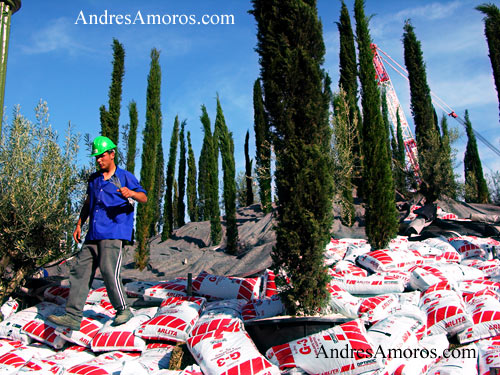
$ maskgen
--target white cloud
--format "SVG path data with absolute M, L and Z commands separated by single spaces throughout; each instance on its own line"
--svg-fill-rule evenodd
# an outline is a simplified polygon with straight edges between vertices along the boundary
M 437 2 L 422 6 L 414 8 L 408 8 L 400 11 L 393 15 L 392 18 L 394 20 L 401 20 L 403 21 L 410 18 L 419 18 L 421 17 L 427 20 L 436 20 L 450 17 L 454 11 L 458 9 L 461 5 L 460 1 L 454 1 L 447 3 L 439 3 Z
M 455 107 L 469 108 L 473 106 L 479 105 L 496 104 L 497 102 L 493 79 L 490 73 L 485 72 L 463 77 L 458 77 L 454 80 L 450 79 L 443 79 L 429 80 L 429 86 L 433 89 L 440 91 L 435 93 L 446 102 Z
M 54 20 L 48 24 L 48 26 L 34 33 L 32 37 L 32 43 L 29 45 L 22 46 L 23 52 L 29 54 L 40 54 L 53 52 L 59 50 L 63 50 L 72 55 L 77 55 L 83 52 L 87 52 L 92 51 L 92 49 L 77 42 L 72 33 L 73 22 L 67 17 L 62 17 Z

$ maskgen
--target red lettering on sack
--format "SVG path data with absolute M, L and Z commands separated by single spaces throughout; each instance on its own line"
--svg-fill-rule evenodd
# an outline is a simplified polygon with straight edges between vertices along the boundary
M 177 332 L 173 330 L 162 328 L 158 328 L 158 333 L 160 333 L 176 337 L 177 336 Z
M 299 352 L 304 355 L 310 354 L 311 353 L 311 349 L 307 344 L 308 340 L 306 339 L 302 339 L 297 341 L 297 344 L 302 344 L 302 346 L 303 347 L 299 348 Z
M 466 322 L 465 321 L 465 316 L 464 318 L 463 316 L 449 322 L 445 323 L 445 328 L 447 328 L 452 327 L 460 323 Z

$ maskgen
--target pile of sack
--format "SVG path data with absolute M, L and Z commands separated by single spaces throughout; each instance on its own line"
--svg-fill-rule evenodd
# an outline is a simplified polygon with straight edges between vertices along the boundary
M 386 249 L 372 251 L 368 243 L 361 239 L 332 239 L 325 250 L 324 260 L 331 277 L 328 305 L 320 314 L 342 316 L 347 322 L 309 336 L 271 347 L 264 354 L 259 351 L 245 328 L 246 322 L 287 314 L 277 292 L 274 273 L 268 269 L 259 277 L 240 278 L 216 275 L 203 271 L 193 279 L 190 289 L 186 278 L 179 278 L 162 282 L 136 281 L 124 285 L 128 295 L 148 302 L 151 306 L 133 310 L 134 318 L 117 328 L 111 325 L 115 312 L 102 285 L 95 285 L 88 296 L 80 329 L 76 331 L 54 325 L 46 319 L 48 315 L 62 313 L 69 289 L 63 286 L 48 287 L 44 292 L 44 302 L 18 312 L 18 304 L 12 299 L 0 308 L 6 319 L 0 323 L 0 374 L 15 374 L 34 371 L 50 374 L 268 374 L 449 374 L 491 374 L 494 368 L 500 368 L 500 261 L 493 257 L 500 242 L 490 238 L 458 236 L 451 238 L 434 238 L 421 241 L 411 241 L 406 237 L 396 237 Z M 185 342 L 197 364 L 181 370 L 167 370 L 175 344 Z

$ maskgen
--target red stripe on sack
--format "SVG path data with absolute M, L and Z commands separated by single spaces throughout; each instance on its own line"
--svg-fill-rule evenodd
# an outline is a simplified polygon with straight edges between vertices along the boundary
M 346 373 L 350 372 L 355 369 L 355 368 L 354 364 L 348 364 L 343 366 L 342 366 L 340 370 L 340 373 Z
M 252 373 L 258 373 L 268 367 L 270 366 L 266 366 L 265 359 L 261 357 L 259 357 L 251 360 L 252 367 L 253 371 Z
M 93 341 L 93 346 L 96 347 L 106 348 L 107 347 L 116 347 L 127 348 L 134 351 L 134 343 L 135 335 L 131 332 L 112 332 L 110 333 L 104 333 L 96 335 Z
M 169 315 L 161 315 L 155 318 L 159 318 L 156 322 L 150 321 L 152 325 L 154 322 L 156 325 L 168 327 L 173 328 L 180 330 L 185 330 L 187 325 L 187 322 L 179 318 Z
M 0 364 L 8 365 L 9 366 L 18 367 L 26 363 L 26 360 L 14 353 L 5 353 L 4 355 L 0 356 Z
M 68 370 L 68 373 L 78 375 L 109 375 L 109 372 L 97 366 L 93 365 L 87 365 L 83 364 L 85 365 L 79 365 L 72 367 Z
M 428 312 L 428 319 L 427 324 L 428 328 L 429 328 L 443 320 L 464 312 L 462 310 L 455 306 L 445 306 Z
M 288 344 L 284 344 L 272 347 L 272 349 L 277 360 L 278 360 L 280 369 L 291 368 L 296 367 L 296 366 L 292 352 L 289 344 L 287 343 Z
M 275 281 L 275 277 L 276 277 L 274 272 L 270 270 L 266 270 L 266 280 L 265 291 L 266 291 L 265 295 L 266 297 L 270 297 L 276 294 L 277 290 L 276 284 Z
M 93 320 L 87 318 L 83 318 L 81 323 L 80 332 L 90 337 L 94 337 L 100 329 L 98 325 L 97 326 Z
M 44 340 L 49 342 L 53 342 L 57 336 L 55 333 L 55 328 L 51 326 L 47 325 L 43 322 L 39 321 L 31 321 L 25 325 L 22 329 L 27 332 L 32 334 Z
M 206 323 L 203 323 L 195 327 L 191 333 L 191 335 L 195 336 L 196 335 L 203 334 L 220 329 L 227 326 L 231 323 L 233 319 L 229 318 L 225 318 L 223 319 L 216 319 Z
M 194 336 L 189 337 L 187 341 L 188 341 L 189 346 L 194 347 L 200 342 L 204 340 L 215 336 L 216 331 L 213 331 L 206 334 L 205 334 Z
M 242 316 L 243 320 L 247 320 L 252 319 L 257 317 L 257 313 L 256 312 L 253 304 L 250 304 L 247 308 L 242 311 Z
M 258 372 L 254 370 L 252 368 L 252 362 L 249 360 L 242 363 L 238 366 L 239 368 L 239 373 L 244 374 L 254 374 Z
M 202 271 L 195 279 L 192 283 L 192 289 L 195 291 L 199 291 L 204 280 L 208 274 L 206 271 Z
M 253 289 L 256 284 L 257 280 L 258 279 L 246 279 L 241 282 L 240 287 L 238 291 L 238 298 L 241 297 L 247 300 L 251 300 L 253 296 Z

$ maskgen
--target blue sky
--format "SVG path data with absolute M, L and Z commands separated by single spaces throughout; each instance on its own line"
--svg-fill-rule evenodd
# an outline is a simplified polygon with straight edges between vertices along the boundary
M 206 105 L 213 124 L 215 117 L 216 94 L 219 94 L 226 121 L 234 137 L 237 172 L 244 169 L 243 145 L 246 131 L 250 130 L 253 151 L 253 114 L 252 89 L 259 72 L 258 56 L 256 52 L 256 27 L 254 18 L 248 14 L 252 4 L 245 0 L 143 0 L 139 2 L 130 0 L 23 0 L 21 9 L 13 16 L 9 52 L 5 105 L 9 123 L 15 105 L 19 104 L 24 115 L 34 119 L 33 109 L 41 98 L 48 102 L 51 124 L 62 136 L 70 120 L 78 133 L 97 136 L 100 130 L 99 107 L 103 104 L 107 105 L 112 66 L 112 39 L 116 38 L 124 45 L 126 56 L 120 124 L 128 123 L 128 103 L 134 99 L 138 104 L 140 131 L 144 128 L 146 92 L 151 48 L 161 50 L 163 133 L 164 150 L 167 150 L 175 115 L 187 120 L 187 130 L 191 131 L 195 155 L 198 160 L 202 139 L 200 105 Z M 404 20 L 410 18 L 421 43 L 431 89 L 461 116 L 468 108 L 473 127 L 499 149 L 500 138 L 498 104 L 484 32 L 483 15 L 474 9 L 479 1 L 366 0 L 366 14 L 373 15 L 370 25 L 373 42 L 404 66 L 402 40 Z M 324 69 L 332 76 L 334 92 L 338 81 L 338 55 L 339 37 L 336 24 L 339 18 L 340 0 L 318 0 L 318 10 L 323 24 L 326 52 Z M 135 17 L 139 11 L 146 21 L 147 15 L 186 15 L 176 20 L 183 22 L 192 14 L 200 22 L 203 15 L 234 15 L 234 24 L 203 25 L 123 24 L 109 23 L 110 14 Z M 409 104 L 409 87 L 404 79 L 389 69 L 395 88 L 412 129 L 413 125 Z M 485 174 L 500 170 L 500 158 L 478 141 Z M 450 118 L 449 125 L 460 129 L 461 137 L 456 145 L 458 162 L 457 173 L 463 174 L 463 159 L 466 137 L 462 126 Z M 107 11 L 107 24 L 90 24 L 90 15 L 102 16 Z M 82 146 L 79 159 L 86 163 L 86 150 Z M 353 17 L 353 0 L 346 0 L 349 10 Z M 142 138 L 138 140 L 139 156 L 142 151 Z M 81 20 L 83 14 L 87 24 Z

